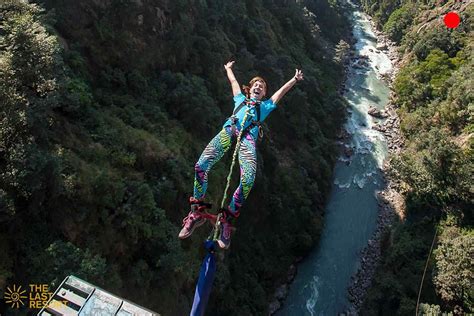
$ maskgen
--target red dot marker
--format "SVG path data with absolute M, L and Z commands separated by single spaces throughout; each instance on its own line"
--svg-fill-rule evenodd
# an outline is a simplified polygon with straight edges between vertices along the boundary
M 445 25 L 449 28 L 456 28 L 460 23 L 460 18 L 458 14 L 454 12 L 448 12 L 444 17 L 444 21 Z

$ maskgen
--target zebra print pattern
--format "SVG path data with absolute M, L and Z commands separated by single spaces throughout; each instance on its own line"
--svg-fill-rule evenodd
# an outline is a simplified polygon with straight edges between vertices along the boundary
M 256 174 L 257 164 L 257 156 L 255 139 L 248 132 L 241 141 L 239 152 L 240 176 L 240 183 L 233 195 L 232 199 L 229 206 L 229 211 L 236 217 L 238 217 L 240 213 L 240 209 L 243 203 L 247 198 L 252 187 L 253 187 Z
M 195 166 L 194 195 L 195 198 L 200 199 L 204 198 L 205 194 L 207 190 L 208 178 L 208 173 L 215 164 L 215 163 L 219 161 L 228 150 L 230 148 L 232 140 L 232 131 L 230 127 L 226 127 L 221 130 L 211 141 L 204 150 Z
M 207 188 L 208 178 L 208 174 L 211 169 L 223 156 L 227 152 L 231 145 L 232 139 L 237 136 L 238 130 L 233 136 L 231 127 L 227 126 L 220 131 L 211 141 L 204 150 L 195 166 L 194 197 L 198 199 L 204 198 Z M 239 151 L 240 177 L 240 183 L 233 195 L 232 199 L 229 206 L 229 210 L 235 217 L 239 216 L 241 206 L 248 196 L 254 182 L 256 174 L 257 163 L 256 142 L 250 133 L 247 133 L 241 140 Z

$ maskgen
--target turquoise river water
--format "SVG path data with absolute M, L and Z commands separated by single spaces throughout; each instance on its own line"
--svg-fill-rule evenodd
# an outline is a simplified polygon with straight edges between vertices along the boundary
M 378 208 L 375 193 L 382 187 L 382 181 L 380 168 L 387 155 L 387 146 L 383 134 L 371 128 L 378 120 L 368 115 L 367 111 L 370 105 L 382 110 L 388 101 L 389 89 L 386 83 L 380 79 L 381 75 L 390 71 L 392 66 L 389 58 L 385 53 L 376 49 L 377 40 L 367 15 L 355 9 L 352 13 L 353 35 L 357 41 L 355 45 L 356 55 L 368 55 L 368 64 L 365 68 L 350 67 L 346 85 L 347 89 L 344 95 L 350 105 L 350 114 L 345 127 L 352 137 L 348 145 L 355 151 L 351 158 L 340 157 L 335 167 L 332 191 L 325 212 L 325 225 L 318 248 L 299 264 L 297 276 L 290 287 L 289 294 L 282 308 L 276 315 L 280 316 L 311 315 L 337 315 L 349 306 L 347 291 L 351 277 L 359 267 L 360 252 L 367 244 L 376 227 Z

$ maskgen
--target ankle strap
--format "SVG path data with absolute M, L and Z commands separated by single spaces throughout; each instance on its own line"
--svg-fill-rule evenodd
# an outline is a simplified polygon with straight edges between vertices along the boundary
M 235 217 L 228 208 L 221 208 L 220 207 L 219 212 L 223 214 L 223 219 L 230 223 L 231 222 L 235 219 Z
M 190 205 L 200 205 L 198 206 L 203 207 L 207 209 L 211 209 L 212 208 L 212 204 L 211 203 L 207 203 L 202 200 L 198 200 L 196 199 L 197 202 L 191 202 L 191 199 L 189 202 Z

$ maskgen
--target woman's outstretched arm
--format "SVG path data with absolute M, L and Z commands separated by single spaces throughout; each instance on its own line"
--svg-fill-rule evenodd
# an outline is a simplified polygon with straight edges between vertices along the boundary
M 296 68 L 295 76 L 282 86 L 279 90 L 275 92 L 271 98 L 271 101 L 276 104 L 280 101 L 283 96 L 294 86 L 297 81 L 303 80 L 303 74 L 301 70 L 297 69 Z
M 228 63 L 224 65 L 225 71 L 226 69 L 227 76 L 232 87 L 233 96 L 235 96 L 241 93 L 240 85 L 239 84 L 235 77 L 235 76 L 232 70 L 232 67 L 235 62 L 236 61 L 229 61 Z

